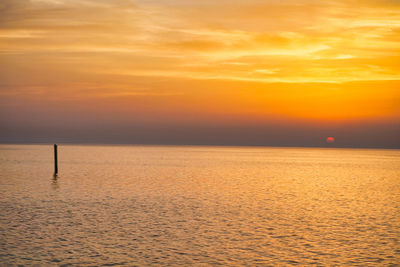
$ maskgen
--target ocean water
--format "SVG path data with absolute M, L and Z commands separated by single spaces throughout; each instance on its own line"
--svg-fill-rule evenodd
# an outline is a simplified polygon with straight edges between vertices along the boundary
M 0 145 L 0 265 L 84 266 L 119 265 L 133 266 L 166 265 L 171 266 L 206 265 L 279 266 L 286 265 L 373 266 L 397 266 L 400 262 L 400 150 L 392 150 L 217 147 L 130 146 L 85 146 L 59 145 L 59 176 L 53 178 L 53 147 L 49 145 Z

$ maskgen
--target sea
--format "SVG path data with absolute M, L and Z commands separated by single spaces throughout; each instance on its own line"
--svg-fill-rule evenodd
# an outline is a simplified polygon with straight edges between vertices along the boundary
M 400 150 L 320 148 L 229 147 L 197 146 L 142 146 L 58 145 L 59 173 L 54 177 L 53 145 L 0 145 L 0 266 L 7 266 L 270 266 L 400 266 Z

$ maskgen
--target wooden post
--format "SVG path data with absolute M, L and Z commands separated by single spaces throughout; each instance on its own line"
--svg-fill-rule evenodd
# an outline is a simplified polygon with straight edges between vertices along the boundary
M 54 169 L 55 167 L 54 171 L 54 175 L 57 175 L 58 173 L 58 161 L 57 148 L 57 144 L 54 144 Z

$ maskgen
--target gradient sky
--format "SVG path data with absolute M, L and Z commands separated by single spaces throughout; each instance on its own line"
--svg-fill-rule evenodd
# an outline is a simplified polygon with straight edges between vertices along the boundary
M 325 138 L 332 135 L 336 138 L 335 146 L 400 148 L 400 0 L 235 0 L 47 0 L 0 0 L 0 142 L 62 142 L 238 145 L 326 146 Z

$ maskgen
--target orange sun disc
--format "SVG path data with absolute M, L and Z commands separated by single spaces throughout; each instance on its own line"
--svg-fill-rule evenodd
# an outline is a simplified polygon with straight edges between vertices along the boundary
M 326 140 L 327 143 L 334 143 L 335 142 L 335 138 L 333 137 L 327 137 Z

